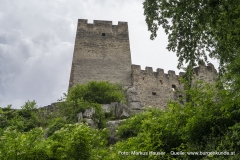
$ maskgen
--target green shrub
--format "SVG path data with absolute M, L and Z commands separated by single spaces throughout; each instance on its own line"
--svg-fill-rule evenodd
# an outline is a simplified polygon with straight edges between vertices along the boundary
M 97 81 L 91 81 L 86 84 L 77 84 L 69 90 L 67 97 L 66 95 L 66 100 L 68 101 L 72 101 L 75 103 L 72 105 L 77 105 L 78 102 L 76 101 L 80 100 L 89 102 L 93 103 L 104 104 L 108 104 L 111 102 L 126 102 L 125 96 L 121 85 L 113 84 L 109 82 L 101 81 L 95 82 Z
M 90 108 L 94 108 L 96 112 L 94 116 L 93 117 L 94 122 L 97 124 L 98 128 L 104 128 L 106 119 L 100 104 L 107 104 L 111 102 L 126 102 L 124 92 L 121 86 L 116 84 L 111 84 L 110 82 L 98 81 L 100 82 L 91 81 L 86 84 L 77 84 L 69 90 L 68 94 L 64 94 L 64 96 L 62 99 L 59 104 L 62 115 L 67 117 L 67 121 L 70 123 L 76 123 L 77 121 L 77 114 L 80 112 L 84 112 L 86 109 Z

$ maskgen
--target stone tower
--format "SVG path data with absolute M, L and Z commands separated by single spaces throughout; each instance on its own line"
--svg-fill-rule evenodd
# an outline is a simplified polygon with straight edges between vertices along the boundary
M 82 84 L 92 80 L 97 81 L 103 80 L 104 81 L 109 81 L 113 83 L 119 83 L 125 86 L 131 86 L 131 60 L 129 39 L 128 30 L 128 26 L 127 22 L 118 22 L 118 25 L 112 25 L 112 21 L 102 21 L 94 20 L 93 24 L 88 24 L 86 19 L 79 19 L 78 22 L 74 51 L 70 76 L 69 87 L 70 89 L 75 83 L 80 83 Z

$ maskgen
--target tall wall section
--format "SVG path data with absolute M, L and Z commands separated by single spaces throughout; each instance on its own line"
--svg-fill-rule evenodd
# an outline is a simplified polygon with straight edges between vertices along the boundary
M 184 86 L 180 83 L 179 78 L 185 73 L 181 72 L 180 76 L 175 74 L 175 71 L 171 71 L 171 70 L 166 74 L 165 74 L 163 69 L 159 69 L 159 67 L 154 73 L 152 67 L 146 67 L 145 70 L 141 70 L 141 67 L 138 65 L 132 65 L 132 82 L 138 94 L 140 100 L 143 106 L 152 106 L 164 109 L 166 108 L 168 100 L 172 99 L 173 100 L 177 100 L 181 95 L 178 93 L 174 91 L 178 90 L 182 90 Z M 205 81 L 210 83 L 215 81 L 217 77 L 217 72 L 213 65 L 211 64 L 206 65 L 208 66 L 201 65 L 195 68 L 194 69 L 194 74 L 196 79 L 201 79 Z
M 74 84 L 79 83 L 86 83 L 92 80 L 98 81 L 102 80 L 105 81 L 109 81 L 113 83 L 119 83 L 125 86 L 131 86 L 131 60 L 129 39 L 128 30 L 128 26 L 127 22 L 118 22 L 118 25 L 112 25 L 112 21 L 102 21 L 94 20 L 93 24 L 90 24 L 86 21 L 88 20 L 80 19 L 78 21 L 77 32 L 76 37 L 70 77 L 69 88 L 71 88 Z

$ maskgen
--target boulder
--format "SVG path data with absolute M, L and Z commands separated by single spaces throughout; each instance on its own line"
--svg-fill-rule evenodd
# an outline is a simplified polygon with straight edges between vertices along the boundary
M 122 121 L 125 121 L 123 120 L 117 120 L 113 121 L 108 121 L 107 124 L 107 128 L 108 128 L 110 133 L 109 136 L 109 144 L 114 144 L 118 141 L 117 132 L 118 131 L 116 131 L 119 126 L 120 125 Z
M 95 113 L 95 109 L 93 108 L 89 108 L 85 110 L 83 114 L 83 118 L 92 118 L 92 117 Z
M 140 100 L 137 92 L 135 88 L 136 87 L 130 87 L 129 89 L 128 87 L 126 94 L 128 103 L 135 102 L 140 102 Z
M 91 127 L 96 129 L 97 127 L 92 119 L 88 118 L 83 119 L 86 121 L 87 125 Z
M 143 106 L 140 102 L 131 102 L 130 105 L 130 109 L 135 110 L 141 110 Z
M 112 105 L 110 104 L 101 104 L 101 106 L 103 110 L 104 113 L 109 113 L 113 112 L 114 109 Z

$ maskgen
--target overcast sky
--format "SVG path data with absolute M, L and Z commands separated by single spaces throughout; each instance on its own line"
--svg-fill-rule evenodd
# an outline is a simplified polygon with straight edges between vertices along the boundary
M 150 34 L 147 29 L 143 12 L 142 0 L 50 0 L 0 0 L 0 107 L 4 107 L 11 103 L 14 108 L 19 108 L 28 100 L 36 100 L 38 106 L 44 106 L 56 101 L 67 91 L 68 87 L 76 30 L 77 23 L 78 19 L 88 19 L 89 24 L 96 20 L 111 20 L 115 26 L 120 21 L 128 22 L 129 29 L 132 63 L 140 65 L 142 69 L 148 66 L 155 68 L 163 68 L 166 74 L 168 70 L 175 70 L 178 75 L 179 71 L 176 69 L 177 63 L 177 58 L 175 54 L 166 50 L 167 42 L 167 37 L 162 29 L 158 33 L 158 38 L 152 42 L 149 38 Z M 216 61 L 212 62 L 216 66 Z

